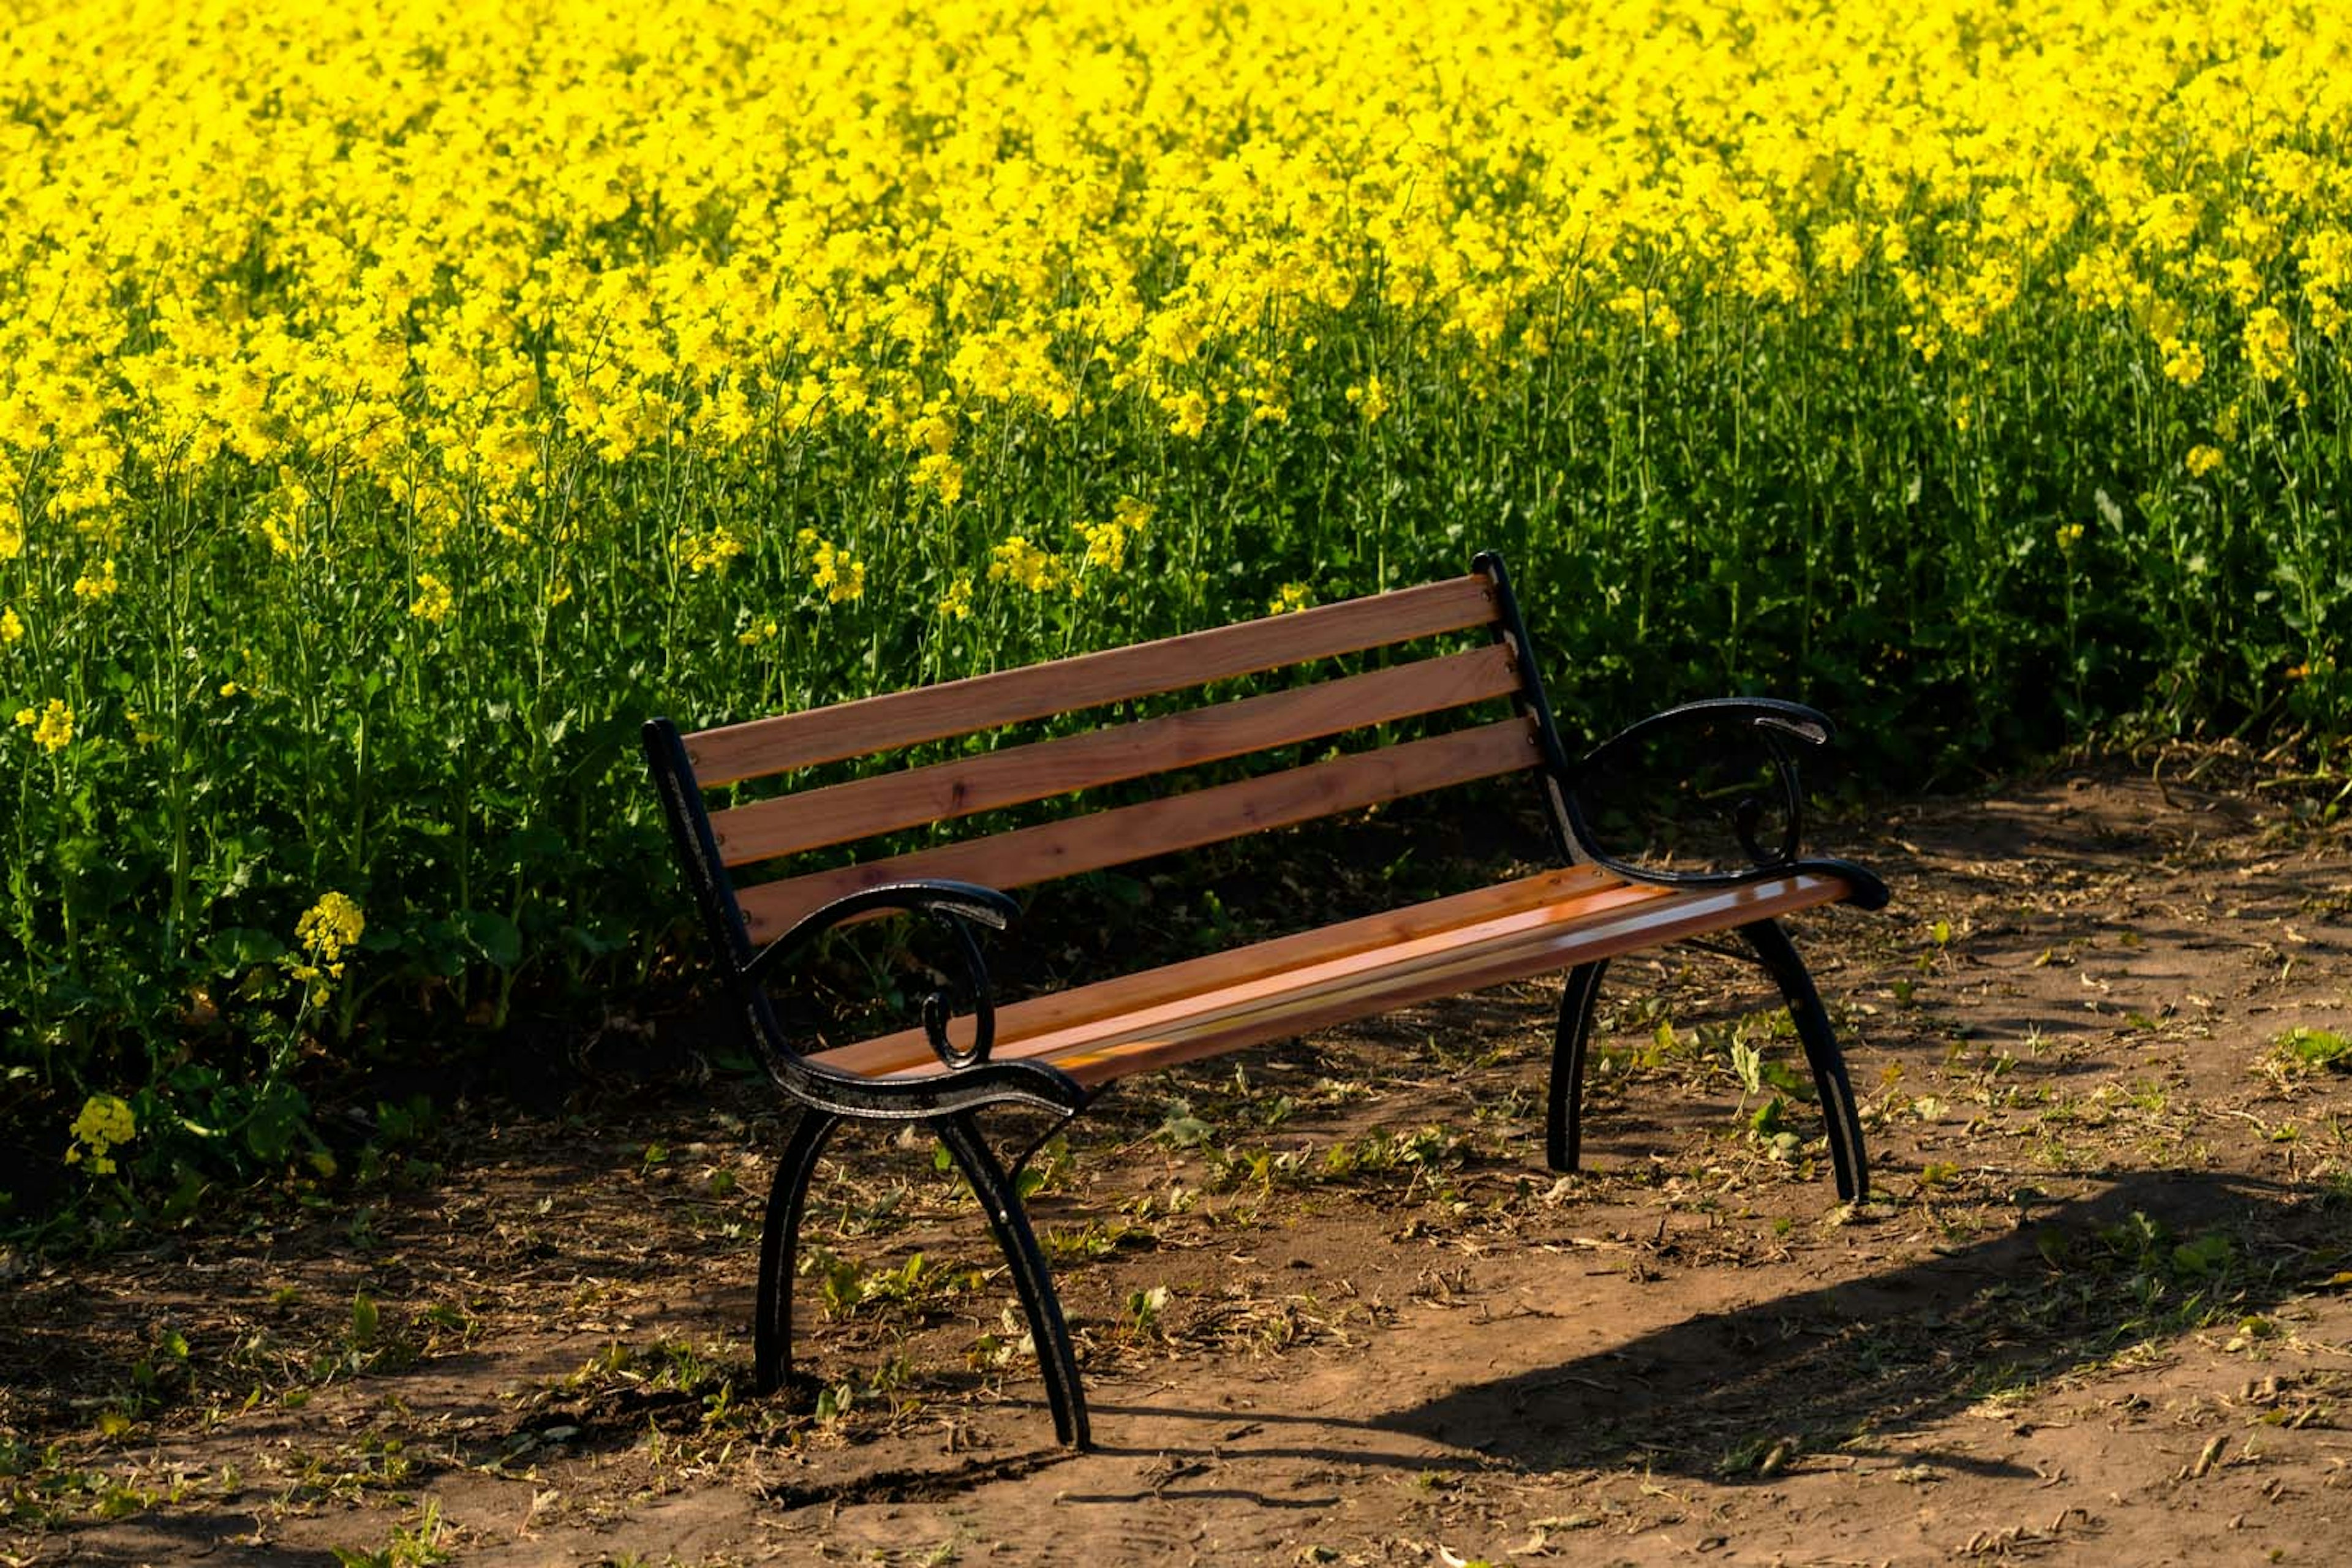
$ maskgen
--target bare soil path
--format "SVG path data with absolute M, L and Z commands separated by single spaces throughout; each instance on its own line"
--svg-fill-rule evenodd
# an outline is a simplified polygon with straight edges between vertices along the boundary
M 782 1119 L 756 1088 L 596 1100 L 566 1119 L 457 1118 L 359 1200 L 232 1220 L 132 1256 L 70 1265 L 0 1256 L 0 1563 L 2341 1563 L 2352 1554 L 2352 858 L 2344 832 L 2295 821 L 2252 775 L 2176 785 L 2115 763 L 1840 826 L 1825 837 L 1888 873 L 1898 900 L 1885 917 L 1829 910 L 1800 927 L 1864 1091 L 1877 1195 L 1856 1210 L 1834 1204 L 1813 1107 L 1790 1089 L 1795 1050 L 1755 974 L 1702 953 L 1624 964 L 1607 989 L 1584 1173 L 1557 1179 L 1541 1168 L 1539 1090 L 1555 995 L 1549 985 L 1487 994 L 1148 1082 L 1078 1127 L 1035 1201 L 1081 1334 L 1099 1451 L 1056 1450 L 1003 1279 L 970 1202 L 921 1149 L 850 1137 L 819 1183 L 802 1298 L 819 1399 L 755 1401 L 743 1392 L 758 1209 Z

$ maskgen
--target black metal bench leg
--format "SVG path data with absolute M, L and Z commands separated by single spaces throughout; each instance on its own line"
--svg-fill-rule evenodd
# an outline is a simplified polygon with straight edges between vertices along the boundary
M 1855 1203 L 1868 1196 L 1868 1171 L 1857 1109 L 1847 1070 L 1828 1016 L 1806 968 L 1790 940 L 1776 921 L 1766 920 L 1741 927 L 1741 931 L 1780 988 L 1807 1058 L 1827 1124 L 1827 1136 L 1840 1198 Z
M 1089 1426 L 1074 1348 L 1045 1260 L 1015 1187 L 968 1115 L 955 1115 L 930 1123 L 973 1187 L 1013 1273 L 1036 1350 L 1057 1436 L 1064 1444 L 1082 1451 L 1090 1446 Z
M 1580 1144 L 1580 1102 L 1586 1048 L 1600 986 L 1608 966 L 1608 960 L 1602 959 L 1575 968 L 1568 976 L 1561 1002 L 1549 1089 L 1546 1151 L 1548 1166 L 1555 1172 L 1570 1173 L 1579 1169 Z
M 802 1108 L 778 1164 L 765 1214 L 755 1310 L 754 1384 L 760 1394 L 772 1394 L 786 1382 L 791 1369 L 793 1301 L 799 1229 L 809 1185 L 817 1159 L 840 1119 L 834 1113 Z

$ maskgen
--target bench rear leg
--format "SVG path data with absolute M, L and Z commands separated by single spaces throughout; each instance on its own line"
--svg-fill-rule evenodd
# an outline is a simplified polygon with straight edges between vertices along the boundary
M 840 1121 L 835 1114 L 803 1107 L 779 1162 L 765 1214 L 755 1310 L 754 1382 L 757 1392 L 769 1395 L 784 1384 L 791 1372 L 793 1293 L 797 1264 L 798 1236 L 809 1184 L 821 1152 Z
M 1090 1447 L 1089 1426 L 1075 1352 L 1051 1275 L 1016 1189 L 968 1114 L 941 1118 L 930 1123 L 974 1189 L 1013 1276 L 1035 1347 L 1058 1439 L 1080 1451 Z
M 1546 1150 L 1548 1166 L 1555 1172 L 1576 1172 L 1580 1163 L 1581 1084 L 1588 1040 L 1600 986 L 1609 963 L 1602 959 L 1580 966 L 1570 973 L 1562 997 L 1549 1087 Z
M 1840 1196 L 1849 1202 L 1859 1202 L 1868 1196 L 1868 1171 L 1856 1105 L 1844 1061 L 1825 1008 L 1793 943 L 1777 921 L 1767 920 L 1743 926 L 1740 931 L 1780 986 L 1808 1060 L 1827 1125 L 1827 1136 Z

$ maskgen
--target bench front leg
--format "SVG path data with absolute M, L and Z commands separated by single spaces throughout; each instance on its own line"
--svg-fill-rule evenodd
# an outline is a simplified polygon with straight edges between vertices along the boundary
M 1549 1169 L 1564 1173 L 1576 1172 L 1580 1167 L 1581 1086 L 1589 1037 L 1600 987 L 1608 967 L 1608 960 L 1602 959 L 1579 966 L 1570 973 L 1562 998 L 1548 1089 L 1546 1155 Z
M 754 1322 L 754 1386 L 759 1394 L 772 1394 L 790 1379 L 791 1371 L 793 1298 L 797 1268 L 799 1230 L 817 1159 L 841 1120 L 835 1114 L 811 1106 L 800 1110 L 775 1173 L 764 1218 Z
M 1826 1010 L 1797 949 L 1777 921 L 1765 920 L 1739 929 L 1780 987 L 1805 1053 L 1823 1113 L 1839 1195 L 1848 1202 L 1861 1202 L 1868 1196 L 1868 1171 L 1855 1100 L 1843 1059 Z
M 1057 1436 L 1066 1446 L 1083 1451 L 1091 1446 L 1088 1418 L 1074 1349 L 1048 1267 L 1014 1184 L 982 1137 L 971 1115 L 966 1113 L 939 1119 L 930 1124 L 971 1183 L 1013 1274 L 1035 1348 Z
M 1842 1199 L 1858 1203 L 1868 1196 L 1868 1167 L 1856 1101 L 1833 1028 L 1807 969 L 1790 938 L 1777 921 L 1767 920 L 1740 928 L 1743 935 L 1779 986 L 1805 1054 L 1822 1110 L 1837 1189 Z M 1548 1092 L 1546 1155 L 1549 1168 L 1565 1173 L 1580 1169 L 1581 1086 L 1596 1000 L 1609 962 L 1601 959 L 1570 972 L 1562 997 Z

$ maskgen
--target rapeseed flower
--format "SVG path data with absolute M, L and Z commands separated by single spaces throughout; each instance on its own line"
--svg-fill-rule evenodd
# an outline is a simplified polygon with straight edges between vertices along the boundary
M 688 572 L 697 575 L 723 573 L 730 563 L 745 553 L 745 542 L 732 531 L 724 527 L 715 527 L 708 530 L 688 531 L 680 535 L 673 544 L 673 552 Z
M 298 919 L 295 937 L 302 956 L 286 966 L 293 978 L 312 987 L 311 999 L 314 1004 L 324 999 L 327 981 L 342 978 L 348 956 L 356 947 L 367 924 L 363 910 L 354 900 L 340 891 L 329 890 Z
M 71 742 L 75 732 L 73 710 L 61 699 L 51 699 L 41 709 L 21 708 L 14 716 L 17 727 L 31 729 L 33 742 L 43 750 L 53 753 L 63 750 Z
M 1081 521 L 1075 525 L 1084 547 L 1080 564 L 1083 569 L 1115 573 L 1124 568 L 1132 542 L 1150 524 L 1153 509 L 1147 503 L 1130 497 L 1120 500 L 1108 521 L 1098 522 Z
M 129 1103 L 115 1095 L 100 1093 L 89 1096 L 69 1128 L 73 1141 L 64 1157 L 67 1164 L 87 1163 L 92 1174 L 113 1174 L 118 1167 L 111 1156 L 112 1150 L 131 1141 L 138 1133 L 135 1116 Z
M 845 551 L 804 531 L 803 540 L 813 539 L 811 576 L 812 585 L 823 594 L 829 604 L 855 603 L 864 595 L 866 574 L 866 566 Z
M 967 620 L 971 613 L 973 582 L 969 574 L 958 574 L 937 602 L 936 610 L 944 618 L 958 621 Z
M 78 575 L 72 585 L 72 592 L 79 598 L 88 601 L 100 600 L 110 596 L 119 591 L 120 586 L 115 560 L 108 556 L 100 564 L 95 573 Z
M 2249 368 L 2257 378 L 2265 382 L 2277 380 L 2287 374 L 2294 365 L 2293 331 L 2280 311 L 2266 306 L 2249 314 L 2242 331 L 2242 341 Z
M 412 617 L 437 626 L 446 623 L 455 612 L 454 592 L 439 576 L 429 573 L 419 573 L 416 578 L 416 592 L 408 608 Z
M 1042 594 L 1059 584 L 1065 578 L 1064 565 L 1059 556 L 1034 544 L 1024 535 L 1013 534 L 993 547 L 987 575 L 991 582 L 1008 582 L 1032 593 Z
M 2183 386 L 2194 386 L 2203 378 L 2207 363 L 2204 350 L 2195 342 L 2172 337 L 2163 340 L 2159 348 L 2164 357 L 2163 372 L 2167 378 Z

